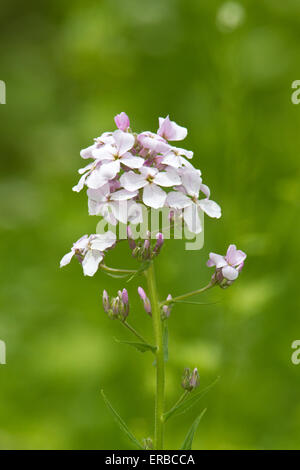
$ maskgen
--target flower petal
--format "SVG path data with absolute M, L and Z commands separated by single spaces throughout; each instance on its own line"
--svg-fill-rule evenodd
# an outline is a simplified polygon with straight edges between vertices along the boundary
M 74 255 L 74 251 L 72 249 L 70 252 L 64 255 L 60 262 L 60 267 L 63 267 L 70 263 L 71 260 Z
M 130 171 L 126 173 L 125 173 L 121 176 L 120 181 L 122 185 L 126 190 L 131 191 L 135 191 L 145 186 L 147 183 L 144 176 L 140 174 Z
M 86 182 L 88 187 L 93 189 L 97 189 L 101 187 L 105 184 L 110 180 L 114 178 L 120 170 L 120 163 L 117 159 L 113 161 L 108 163 L 103 164 L 99 167 L 98 167 L 91 173 Z
M 80 156 L 84 159 L 94 158 L 92 153 L 95 148 L 95 145 L 92 145 L 80 151 Z
M 88 174 L 83 174 L 85 175 L 82 175 L 77 184 L 78 185 L 73 186 L 72 190 L 75 192 L 80 192 L 83 188 L 85 184 Z
M 181 184 L 181 179 L 175 169 L 170 168 L 166 170 L 168 171 L 163 172 L 159 172 L 154 178 L 155 185 L 156 184 L 157 184 L 161 186 L 169 187 L 174 186 Z
M 98 269 L 99 263 L 102 261 L 103 257 L 103 253 L 97 250 L 89 250 L 85 256 L 83 260 L 82 264 L 84 275 L 91 276 L 95 274 Z
M 215 268 L 221 268 L 225 266 L 227 266 L 227 262 L 224 257 L 224 256 L 217 254 L 213 252 L 209 253 L 209 259 L 212 263 L 211 266 L 214 265 L 217 267 Z
M 180 156 L 173 153 L 174 152 L 168 152 L 163 158 L 161 162 L 162 163 L 166 165 L 170 165 L 171 167 L 178 168 L 182 166 L 181 158 Z
M 239 273 L 238 270 L 231 266 L 227 266 L 229 265 L 226 266 L 222 268 L 222 273 L 224 277 L 225 278 L 230 281 L 231 281 L 235 280 L 238 276 Z
M 207 199 L 201 199 L 203 200 L 199 200 L 198 203 L 199 207 L 209 216 L 213 218 L 220 218 L 221 216 L 221 209 L 219 205 L 215 202 L 211 200 Z
M 190 232 L 197 234 L 201 232 L 202 232 L 202 228 L 201 223 L 198 212 L 198 207 L 193 202 L 192 204 L 185 208 L 184 208 L 183 212 L 183 216 L 184 220 L 186 223 Z
M 125 132 L 122 131 L 122 130 L 118 130 L 113 133 L 113 135 L 117 149 L 118 155 L 121 156 L 132 148 L 135 142 L 135 138 L 134 137 L 131 133 Z
M 91 246 L 93 250 L 96 250 L 103 251 L 115 244 L 116 240 L 116 234 L 111 231 L 109 231 L 102 234 L 97 234 L 93 235 L 93 238 L 91 242 Z
M 143 192 L 143 200 L 144 204 L 155 209 L 157 209 L 163 207 L 166 200 L 167 195 L 160 187 L 153 183 L 146 185 Z
M 128 222 L 132 223 L 133 225 L 141 223 L 143 223 L 143 208 L 142 204 L 139 204 L 134 201 L 129 201 L 128 204 Z
M 189 195 L 193 196 L 198 197 L 200 188 L 202 181 L 200 174 L 197 170 L 194 170 L 187 168 L 182 171 L 181 176 L 182 183 L 186 190 Z
M 175 141 L 179 140 L 183 140 L 186 137 L 187 133 L 187 129 L 178 125 L 174 121 L 170 121 L 169 116 L 165 117 L 167 118 L 159 118 L 159 128 L 157 132 L 157 134 L 163 137 L 167 140 Z
M 121 189 L 111 194 L 110 199 L 113 201 L 117 201 L 128 200 L 133 198 L 138 195 L 138 191 L 136 191 L 132 192 L 125 189 Z
M 236 266 L 240 264 L 245 260 L 247 255 L 242 251 L 236 249 L 236 245 L 232 244 L 228 247 L 228 249 L 226 254 L 226 258 L 229 264 Z
M 141 168 L 144 165 L 145 161 L 142 157 L 135 156 L 131 155 L 128 151 L 128 153 L 124 154 L 122 158 L 121 159 L 121 163 L 125 165 L 130 168 L 135 169 Z
M 182 209 L 192 204 L 192 201 L 185 195 L 181 192 L 173 191 L 168 193 L 166 202 L 171 208 L 178 209 Z

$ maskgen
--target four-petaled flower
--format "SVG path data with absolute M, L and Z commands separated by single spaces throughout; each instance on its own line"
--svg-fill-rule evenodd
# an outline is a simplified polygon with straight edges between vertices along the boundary
M 167 194 L 161 188 L 161 186 L 168 187 L 179 185 L 181 182 L 179 175 L 170 167 L 165 169 L 166 171 L 159 172 L 159 170 L 155 168 L 145 166 L 139 169 L 139 173 L 135 173 L 131 171 L 122 175 L 120 181 L 123 187 L 129 191 L 135 191 L 143 187 L 143 200 L 144 204 L 155 209 L 163 207 L 167 198 Z
M 82 265 L 84 274 L 88 276 L 93 276 L 97 270 L 100 262 L 103 260 L 104 254 L 105 251 L 113 246 L 116 242 L 116 236 L 113 232 L 109 231 L 103 234 L 93 234 L 89 236 L 85 235 L 76 242 L 73 245 L 70 252 L 65 255 L 61 260 L 60 265 L 62 267 L 70 263 L 73 256 L 76 255 Z
M 220 284 L 224 279 L 231 282 L 235 280 L 238 276 L 243 267 L 245 258 L 246 259 L 247 255 L 242 251 L 236 249 L 236 245 L 232 244 L 228 247 L 226 255 L 224 256 L 211 252 L 209 255 L 209 259 L 207 262 L 208 267 L 216 266 L 216 279 Z

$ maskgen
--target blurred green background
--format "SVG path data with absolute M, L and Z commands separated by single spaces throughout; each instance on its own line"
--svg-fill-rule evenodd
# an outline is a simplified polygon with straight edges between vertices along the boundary
M 0 338 L 7 343 L 7 365 L 0 365 L 0 448 L 5 449 L 125 449 L 131 447 L 110 416 L 100 397 L 102 388 L 139 439 L 152 435 L 154 372 L 151 357 L 115 343 L 114 338 L 131 339 L 128 333 L 103 313 L 100 294 L 105 287 L 112 295 L 125 283 L 100 273 L 93 278 L 85 278 L 77 262 L 60 271 L 59 260 L 82 234 L 95 232 L 97 218 L 88 216 L 86 195 L 73 193 L 70 188 L 78 181 L 77 169 L 83 165 L 78 152 L 103 131 L 114 130 L 113 115 L 126 110 L 136 131 L 156 130 L 158 117 L 167 115 L 190 130 L 184 146 L 195 151 L 194 164 L 202 169 L 204 180 L 211 188 L 213 197 L 223 208 L 222 220 L 206 219 L 204 248 L 200 252 L 185 251 L 182 242 L 168 242 L 157 262 L 160 296 L 179 294 L 206 284 L 212 272 L 205 265 L 209 251 L 223 253 L 231 242 L 249 254 L 241 278 L 227 292 L 217 288 L 198 298 L 209 305 L 175 307 L 169 320 L 170 354 L 167 371 L 167 402 L 169 407 L 181 393 L 180 379 L 184 366 L 198 367 L 203 388 L 220 375 L 222 379 L 198 405 L 198 410 L 208 408 L 193 445 L 197 449 L 300 449 L 300 368 L 291 363 L 291 342 L 300 337 L 299 306 L 299 145 L 300 107 L 291 103 L 291 82 L 299 78 L 300 1 L 248 0 L 229 5 L 221 1 L 175 0 L 38 1 L 22 2 L 4 0 L 1 4 L 0 78 L 7 84 L 7 105 L 0 105 L 1 131 L 0 223 L 1 227 L 1 295 Z M 129 286 L 131 305 L 130 322 L 151 339 L 151 322 L 142 309 L 135 290 L 142 280 L 134 280 Z M 168 422 L 166 448 L 178 448 L 197 410 Z M 136 266 L 125 244 L 106 258 L 109 265 L 123 267 Z

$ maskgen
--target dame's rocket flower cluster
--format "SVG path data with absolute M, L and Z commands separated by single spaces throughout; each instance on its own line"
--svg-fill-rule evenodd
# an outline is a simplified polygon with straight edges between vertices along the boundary
M 73 187 L 73 191 L 80 192 L 85 186 L 87 190 L 89 214 L 102 216 L 109 224 L 116 225 L 120 222 L 125 224 L 132 223 L 143 223 L 141 205 L 155 209 L 168 207 L 173 217 L 183 218 L 189 230 L 196 234 L 202 231 L 201 222 L 199 212 L 205 212 L 209 217 L 220 218 L 221 210 L 218 204 L 210 199 L 210 189 L 202 183 L 201 171 L 193 166 L 191 162 L 193 152 L 173 145 L 169 142 L 184 140 L 187 134 L 187 129 L 166 118 L 159 118 L 159 126 L 156 133 L 145 131 L 138 134 L 131 131 L 129 117 L 123 112 L 114 117 L 118 129 L 111 132 L 106 132 L 94 139 L 94 143 L 81 151 L 81 157 L 85 160 L 90 160 L 87 166 L 79 170 L 81 176 L 77 185 Z M 105 248 L 95 255 L 94 251 L 84 247 L 87 251 L 88 256 L 83 265 L 85 275 L 93 275 L 104 255 Z M 76 241 L 71 252 L 62 259 L 61 266 L 65 265 L 81 248 L 76 247 Z M 91 259 L 94 265 L 85 269 L 85 264 L 92 264 Z

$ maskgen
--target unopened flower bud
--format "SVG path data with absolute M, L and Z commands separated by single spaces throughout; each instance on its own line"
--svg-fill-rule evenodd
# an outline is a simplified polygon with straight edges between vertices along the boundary
M 169 318 L 173 304 L 172 306 L 172 303 L 168 303 L 168 304 L 163 305 L 162 310 L 162 315 L 161 313 L 162 320 Z M 172 298 L 171 294 L 169 294 L 166 300 L 171 302 Z
M 107 313 L 109 311 L 110 307 L 109 297 L 107 292 L 105 289 L 103 292 L 103 298 L 102 296 L 103 303 L 103 307 L 105 312 Z
M 122 300 L 124 304 L 128 304 L 129 300 L 128 293 L 126 289 L 125 288 L 122 290 L 121 297 L 122 295 Z
M 117 297 L 112 298 L 110 302 L 108 295 L 106 291 L 103 292 L 103 303 L 104 309 L 110 318 L 114 319 L 118 319 L 122 321 L 125 321 L 129 313 L 129 301 L 127 289 L 123 289 L 121 292 L 119 289 Z
M 164 238 L 162 233 L 159 232 L 156 236 L 156 242 L 155 246 L 153 250 L 152 257 L 157 256 L 160 252 L 164 242 Z
M 133 238 L 133 236 L 132 231 L 130 226 L 128 226 L 127 229 L 127 235 L 129 246 L 132 252 L 136 247 L 136 244 Z
M 196 368 L 192 371 L 191 372 L 190 368 L 185 368 L 182 379 L 182 387 L 186 390 L 190 392 L 191 391 L 199 386 L 199 376 L 197 368 Z
M 120 114 L 116 115 L 114 119 L 117 126 L 119 130 L 125 131 L 130 127 L 130 123 L 129 118 L 125 112 L 121 112 Z
M 146 260 L 150 258 L 150 240 L 148 239 L 146 239 L 143 245 L 141 252 L 141 258 L 144 260 Z
M 145 292 L 143 288 L 142 287 L 138 287 L 138 293 L 143 302 L 143 305 L 146 312 L 147 313 L 150 315 L 151 315 L 151 305 L 150 301 Z

